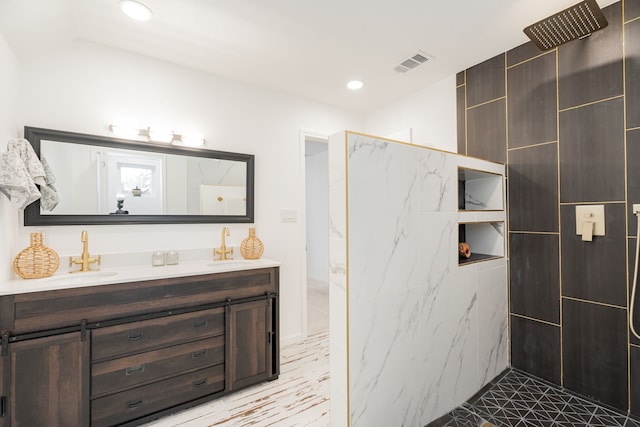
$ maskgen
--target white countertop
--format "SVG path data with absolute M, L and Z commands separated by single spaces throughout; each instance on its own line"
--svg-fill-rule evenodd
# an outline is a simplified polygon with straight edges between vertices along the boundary
M 38 279 L 16 279 L 0 284 L 0 295 L 7 295 L 43 291 L 76 288 L 99 285 L 105 285 L 129 282 L 217 273 L 245 270 L 279 266 L 279 262 L 267 259 L 250 260 L 236 259 L 221 261 L 214 261 L 210 260 L 191 260 L 174 265 L 156 266 L 144 265 L 102 268 L 98 271 L 82 273 L 69 273 L 67 269 L 61 266 L 56 274 L 50 277 Z

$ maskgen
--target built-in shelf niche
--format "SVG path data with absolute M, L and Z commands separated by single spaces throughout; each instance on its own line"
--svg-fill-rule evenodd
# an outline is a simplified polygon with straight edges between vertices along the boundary
M 462 211 L 499 211 L 503 210 L 503 175 L 466 168 L 458 167 L 458 209 Z
M 459 257 L 459 265 L 464 265 L 504 257 L 504 222 L 499 221 L 495 222 L 487 222 L 459 223 L 459 243 L 464 242 L 469 245 L 471 252 L 471 257 L 467 258 Z

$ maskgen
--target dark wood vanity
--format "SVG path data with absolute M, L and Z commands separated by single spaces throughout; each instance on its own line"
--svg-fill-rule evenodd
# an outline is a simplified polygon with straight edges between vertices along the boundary
M 0 361 L 0 427 L 17 426 L 90 426 L 137 425 L 205 402 L 250 385 L 277 378 L 279 374 L 278 292 L 279 267 L 270 267 L 229 272 L 17 294 L 0 296 L 0 330 L 2 334 Z

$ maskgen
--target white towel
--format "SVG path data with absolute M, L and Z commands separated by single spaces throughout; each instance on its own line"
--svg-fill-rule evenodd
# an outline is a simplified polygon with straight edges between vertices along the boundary
M 7 147 L 7 151 L 12 152 L 16 152 L 18 153 L 27 172 L 36 185 L 46 185 L 46 176 L 44 167 L 29 142 L 23 138 L 9 140 Z
M 58 205 L 59 201 L 59 196 L 53 184 L 55 183 L 56 179 L 50 166 L 44 157 L 42 157 L 41 162 L 44 168 L 45 174 L 45 178 L 46 184 L 40 186 L 41 199 L 40 203 L 42 208 L 46 211 L 51 211 Z
M 0 192 L 4 193 L 10 200 L 12 205 L 18 209 L 22 209 L 42 196 L 35 184 L 40 185 L 46 196 L 43 208 L 53 209 L 58 202 L 58 196 L 54 187 L 47 187 L 48 181 L 45 168 L 38 158 L 29 142 L 24 138 L 9 140 L 6 153 L 0 153 Z M 56 180 L 52 173 L 53 181 Z
M 28 205 L 38 199 L 41 195 L 34 183 L 33 179 L 29 176 L 20 156 L 17 152 L 13 152 L 0 153 L 0 191 L 6 195 L 10 200 L 11 204 L 18 209 L 23 209 Z
M 46 185 L 51 186 L 56 182 L 56 178 L 51 167 L 47 161 L 42 155 L 41 162 L 45 172 L 45 177 Z

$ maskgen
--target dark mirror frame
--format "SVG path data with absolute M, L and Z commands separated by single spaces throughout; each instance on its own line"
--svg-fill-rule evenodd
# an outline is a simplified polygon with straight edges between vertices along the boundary
M 45 140 L 116 148 L 188 156 L 246 162 L 246 215 L 240 215 L 93 215 L 41 215 L 40 202 L 39 200 L 26 207 L 24 211 L 24 226 L 74 225 L 105 225 L 122 224 L 217 223 L 254 223 L 254 174 L 255 160 L 254 155 L 219 151 L 124 139 L 24 126 L 24 138 L 30 142 L 36 154 L 40 157 L 41 141 Z

